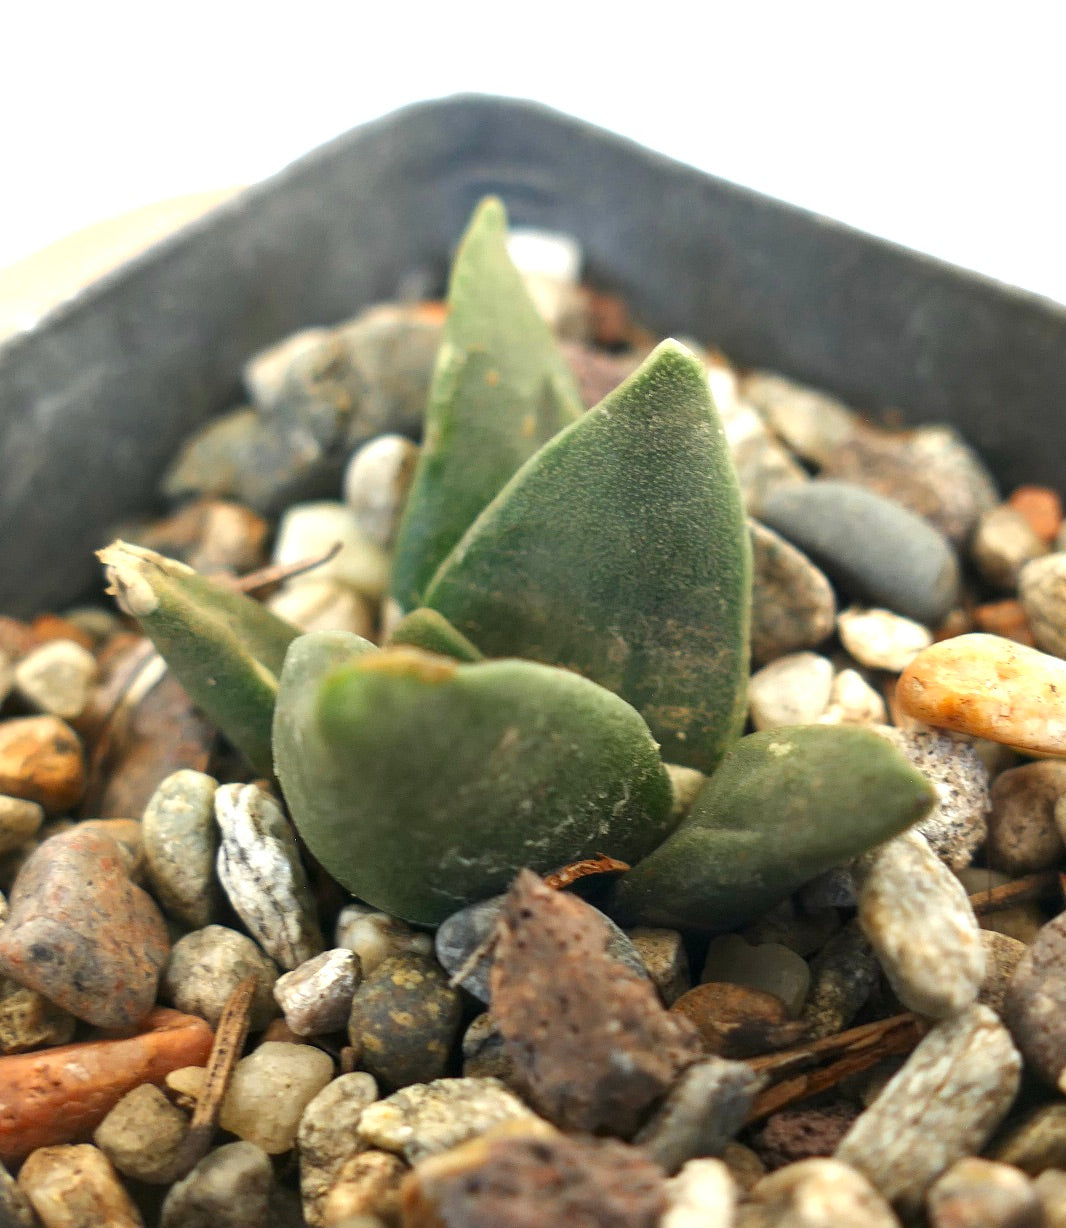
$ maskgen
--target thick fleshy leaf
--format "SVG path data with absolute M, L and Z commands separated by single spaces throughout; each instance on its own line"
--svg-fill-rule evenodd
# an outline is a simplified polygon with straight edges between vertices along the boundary
M 539 314 L 506 250 L 507 216 L 501 201 L 489 197 L 478 206 L 457 251 L 448 294 L 449 310 L 428 400 L 424 440 L 396 545 L 392 581 L 392 595 L 404 611 L 417 607 L 429 579 L 465 530 L 523 462 L 583 410 L 575 381 L 548 327 Z
M 667 760 L 709 772 L 738 735 L 745 715 L 752 557 L 738 482 L 702 364 L 678 342 L 666 341 L 618 389 L 529 460 L 474 523 L 434 577 L 425 599 L 490 657 L 516 655 L 576 670 L 626 699 L 645 717 Z
M 123 611 L 135 619 L 194 701 L 247 758 L 258 772 L 271 773 L 271 724 L 279 674 L 288 647 L 301 631 L 247 596 L 198 574 L 186 565 L 143 548 L 119 541 L 98 552 L 112 591 Z
M 497 661 L 465 665 L 411 648 L 388 649 L 343 660 L 344 652 L 307 635 L 294 643 L 283 668 L 275 724 L 275 764 L 293 819 L 313 855 L 341 883 L 369 904 L 414 922 L 436 924 L 465 904 L 499 893 L 524 865 L 543 872 L 599 851 L 632 863 L 658 846 L 671 827 L 671 788 L 646 725 L 628 704 L 577 675 L 527 661 Z
M 408 646 L 450 657 L 464 663 L 473 663 L 484 659 L 483 654 L 438 612 L 429 608 L 421 607 L 407 614 L 394 628 L 389 638 L 389 647 Z
M 858 726 L 792 726 L 749 735 L 736 744 L 701 791 L 684 821 L 664 844 L 617 883 L 611 911 L 624 922 L 712 930 L 729 929 L 774 906 L 808 880 L 903 831 L 927 812 L 936 798 L 931 785 L 888 740 Z

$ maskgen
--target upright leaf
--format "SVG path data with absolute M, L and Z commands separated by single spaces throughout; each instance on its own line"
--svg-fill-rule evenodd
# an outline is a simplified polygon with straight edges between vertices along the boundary
M 453 266 L 448 297 L 449 310 L 428 400 L 424 440 L 396 546 L 392 584 L 393 596 L 405 612 L 418 606 L 429 578 L 472 521 L 526 459 L 583 410 L 576 385 L 547 325 L 539 314 L 506 250 L 507 218 L 501 201 L 489 197 L 479 205 L 461 242 Z
M 424 602 L 441 613 L 488 656 L 520 656 L 573 669 L 622 696 L 644 716 L 668 761 L 710 772 L 743 725 L 748 664 L 751 569 L 750 545 L 737 478 L 701 363 L 682 346 L 667 340 L 619 388 L 530 459 L 473 524 L 433 578 Z

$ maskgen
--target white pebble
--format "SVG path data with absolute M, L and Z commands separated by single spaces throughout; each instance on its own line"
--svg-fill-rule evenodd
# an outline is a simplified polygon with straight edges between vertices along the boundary
M 321 580 L 288 583 L 267 602 L 271 611 L 306 632 L 335 630 L 352 632 L 365 638 L 372 638 L 374 630 L 374 607 L 368 599 L 355 589 L 338 581 L 328 578 Z
M 756 730 L 765 730 L 783 726 L 815 723 L 824 712 L 829 702 L 833 676 L 833 665 L 827 658 L 811 652 L 799 652 L 780 657 L 755 673 L 749 680 L 748 697 L 751 717 Z
M 344 498 L 354 514 L 357 525 L 366 538 L 384 549 L 388 549 L 394 540 L 407 498 L 419 453 L 419 446 L 405 437 L 387 433 L 370 440 L 354 452 L 347 465 L 343 481 Z
M 14 667 L 14 685 L 20 696 L 29 706 L 40 712 L 71 720 L 80 715 L 87 703 L 98 675 L 97 664 L 92 654 L 73 640 L 57 639 L 45 643 L 27 653 Z
M 735 1181 L 726 1165 L 720 1159 L 707 1158 L 688 1160 L 676 1175 L 666 1182 L 667 1209 L 659 1221 L 659 1228 L 729 1228 L 733 1224 L 737 1192 Z
M 220 1114 L 220 1124 L 224 1130 L 260 1147 L 269 1155 L 281 1154 L 293 1148 L 299 1123 L 307 1106 L 333 1078 L 333 1062 L 329 1055 L 311 1045 L 282 1042 L 264 1042 L 236 1065 Z
M 338 542 L 341 548 L 335 557 L 289 582 L 297 584 L 330 579 L 342 582 L 372 600 L 379 600 L 387 588 L 390 563 L 387 554 L 360 531 L 353 510 L 343 502 L 321 501 L 293 505 L 285 512 L 279 525 L 273 559 L 275 564 L 286 565 L 323 555 Z
M 853 607 L 840 613 L 837 620 L 838 633 L 847 651 L 861 664 L 869 668 L 900 672 L 922 650 L 932 644 L 934 638 L 927 628 L 914 621 L 884 609 L 862 609 Z
M 829 704 L 817 723 L 830 724 L 857 724 L 861 725 L 880 724 L 886 720 L 887 713 L 884 699 L 855 669 L 843 669 L 835 676 L 830 692 Z
M 344 1030 L 350 1014 L 352 999 L 361 977 L 358 958 L 350 950 L 339 948 L 326 951 L 280 977 L 274 987 L 274 997 L 284 1014 L 287 1025 L 297 1036 L 321 1035 Z
M 363 975 L 367 976 L 387 958 L 402 954 L 432 955 L 433 951 L 433 940 L 431 935 L 415 930 L 404 921 L 360 904 L 351 903 L 342 909 L 337 920 L 335 932 L 335 945 L 351 951 L 359 957 Z

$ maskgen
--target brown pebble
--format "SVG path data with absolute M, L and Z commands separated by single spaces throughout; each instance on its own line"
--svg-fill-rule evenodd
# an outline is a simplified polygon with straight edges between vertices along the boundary
M 1057 492 L 1049 488 L 1033 486 L 1020 486 L 1013 491 L 1008 500 L 1009 505 L 1024 516 L 1033 532 L 1042 540 L 1050 545 L 1056 538 L 1063 521 L 1063 509 L 1061 500 Z
M 154 1006 L 159 977 L 170 953 L 166 925 L 153 899 L 129 881 L 119 845 L 104 833 L 77 827 L 43 843 L 22 866 L 11 895 L 9 920 L 0 931 L 0 972 L 39 991 L 78 1018 L 101 1027 L 132 1030 Z
M 1003 1012 L 1005 1020 L 1030 1069 L 1046 1082 L 1054 1086 L 1058 1085 L 1066 1067 L 1066 911 L 1044 925 L 1021 959 L 1007 991 Z
M 47 1228 L 141 1228 L 144 1222 L 106 1156 L 93 1145 L 42 1147 L 28 1158 L 19 1175 L 19 1184 Z
M 91 637 L 73 621 L 55 614 L 43 614 L 36 617 L 29 628 L 34 647 L 53 640 L 69 639 L 91 651 L 95 646 Z
M 132 1038 L 84 1042 L 41 1051 L 0 1058 L 0 1160 L 7 1162 L 20 1159 L 36 1148 L 87 1138 L 109 1111 L 132 1088 L 146 1082 L 160 1084 L 171 1070 L 205 1063 L 214 1036 L 204 1020 L 159 1007 L 145 1021 L 145 1031 Z
M 1058 1101 L 1040 1107 L 1028 1113 L 1019 1121 L 1014 1122 L 997 1140 L 995 1147 L 990 1152 L 991 1158 L 1012 1165 L 1033 1176 L 1049 1169 L 1066 1169 L 1066 1103 Z
M 49 816 L 71 810 L 80 800 L 85 789 L 86 771 L 82 744 L 70 726 L 56 716 L 15 718 L 0 723 L 0 794 L 26 799 L 40 804 Z
M 626 967 L 606 951 L 612 935 L 598 913 L 578 897 L 549 889 L 533 871 L 522 870 L 505 897 L 498 922 L 496 955 L 490 976 L 492 1012 L 514 1067 L 514 1077 L 534 1109 L 563 1128 L 593 1132 L 606 1129 L 623 1137 L 633 1134 L 649 1104 L 666 1092 L 679 1072 L 702 1054 L 696 1030 L 687 1019 L 665 1010 L 651 981 Z
M 1007 990 L 1018 966 L 1027 949 L 1025 944 L 1000 932 L 982 929 L 980 937 L 986 953 L 985 973 L 977 1000 L 981 1004 L 986 1005 L 1002 1017 Z
M 992 810 L 989 818 L 986 851 L 989 864 L 1010 874 L 1022 875 L 1054 867 L 1061 859 L 1066 849 L 1055 821 L 1055 806 L 1059 798 L 1066 794 L 1066 761 L 1047 760 L 1024 764 L 1001 773 L 994 781 L 991 790 Z
M 65 1044 L 72 1039 L 76 1025 L 75 1018 L 34 990 L 18 984 L 5 977 L 0 977 L 0 1054 L 19 1053 L 46 1046 Z
M 1036 645 L 1024 608 L 1016 599 L 1006 599 L 980 605 L 973 610 L 973 626 L 979 631 L 1000 636 L 1031 647 Z
M 613 1139 L 534 1135 L 523 1136 L 519 1122 L 514 1133 L 491 1133 L 420 1163 L 404 1181 L 401 1193 L 404 1228 L 543 1228 L 547 1224 L 570 1228 L 656 1228 L 666 1204 L 664 1173 L 638 1149 Z
M 680 997 L 671 1008 L 671 1013 L 682 1015 L 696 1027 L 706 1052 L 729 1058 L 751 1057 L 798 1041 L 807 1028 L 804 1023 L 792 1020 L 784 1003 L 774 995 L 751 987 L 718 982 L 707 982 L 696 986 Z
M 926 1204 L 929 1228 L 1045 1228 L 1039 1199 L 1029 1178 L 1019 1170 L 1008 1165 L 974 1156 L 961 1159 L 942 1175 L 929 1191 Z

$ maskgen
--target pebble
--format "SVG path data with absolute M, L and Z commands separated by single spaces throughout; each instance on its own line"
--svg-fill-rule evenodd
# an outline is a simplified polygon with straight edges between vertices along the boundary
M 461 1023 L 461 1002 L 459 991 L 449 985 L 447 975 L 435 961 L 425 956 L 411 953 L 388 957 L 363 979 L 354 996 L 348 1026 L 349 1041 L 360 1056 L 360 1064 L 389 1092 L 413 1083 L 428 1083 L 446 1073 Z M 397 1019 L 403 1019 L 403 1027 L 397 1027 Z
M 0 972 L 35 990 L 80 1019 L 100 1027 L 130 1029 L 140 1023 L 154 1004 L 159 977 L 170 953 L 166 926 L 152 898 L 130 882 L 116 842 L 99 832 L 75 828 L 43 843 L 22 866 L 11 895 L 9 919 L 0 931 Z
M 371 439 L 354 452 L 347 465 L 343 480 L 344 499 L 354 514 L 357 526 L 367 539 L 383 549 L 390 549 L 395 539 L 419 455 L 419 446 L 402 435 L 388 434 Z
M 167 914 L 190 930 L 208 926 L 216 913 L 220 900 L 215 870 L 218 842 L 218 831 L 214 817 L 214 801 L 218 783 L 213 777 L 185 768 L 166 777 L 154 792 L 145 810 L 141 824 L 148 875 L 155 897 Z
M 1022 486 L 1015 489 L 1009 497 L 1008 504 L 1023 514 L 1038 537 L 1049 544 L 1054 541 L 1063 523 L 1063 510 L 1061 498 L 1057 492 L 1046 487 Z
M 14 667 L 14 686 L 21 699 L 32 709 L 69 721 L 79 717 L 87 704 L 98 674 L 96 661 L 92 653 L 74 640 L 57 639 L 45 642 L 22 657 Z
M 838 1159 L 813 1158 L 794 1163 L 764 1177 L 748 1192 L 741 1222 L 744 1228 L 846 1228 L 899 1228 L 899 1221 L 881 1195 L 859 1171 Z
M 884 699 L 863 677 L 858 671 L 848 668 L 839 671 L 834 677 L 829 696 L 829 702 L 825 710 L 818 719 L 818 723 L 829 724 L 848 724 L 871 725 L 881 724 L 886 720 L 887 712 Z
M 668 1174 L 677 1173 L 686 1162 L 697 1158 L 719 1155 L 742 1127 L 756 1095 L 766 1083 L 765 1077 L 754 1072 L 746 1063 L 713 1057 L 692 1064 L 684 1071 L 633 1139 Z
M 93 1134 L 93 1140 L 118 1171 L 127 1177 L 150 1184 L 169 1184 L 174 1178 L 174 1170 L 179 1151 L 188 1134 L 189 1121 L 185 1114 L 175 1107 L 158 1088 L 146 1082 L 127 1093 L 110 1111 Z
M 993 1009 L 1001 1018 L 1004 1013 L 1007 990 L 1021 960 L 1027 949 L 1026 945 L 1004 934 L 983 928 L 980 935 L 986 954 L 986 970 L 977 1001 Z
M 305 1217 L 311 1228 L 321 1226 L 321 1206 L 344 1163 L 364 1147 L 355 1134 L 362 1112 L 379 1097 L 375 1079 L 364 1072 L 354 1072 L 334 1078 L 307 1104 L 298 1126 L 296 1144 L 299 1156 L 300 1184 Z
M 1000 933 L 1028 946 L 1034 941 L 1047 919 L 1039 901 L 1029 901 L 1013 907 L 983 914 L 978 920 L 983 930 Z M 1008 875 L 983 867 L 973 866 L 956 871 L 957 876 L 969 895 L 988 891 L 1012 881 Z
M 727 983 L 750 987 L 773 995 L 783 1003 L 788 1014 L 794 1018 L 802 1011 L 810 983 L 810 969 L 803 958 L 785 945 L 773 942 L 751 945 L 739 934 L 725 934 L 711 939 L 701 974 L 701 982 Z
M 86 784 L 86 768 L 81 742 L 73 730 L 57 717 L 46 715 L 0 721 L 0 793 L 39 803 L 49 816 L 72 810 L 82 798 Z
M 0 855 L 13 851 L 34 838 L 44 820 L 44 811 L 38 803 L 14 797 L 0 796 Z
M 959 1014 L 975 1001 L 985 974 L 985 949 L 979 937 L 979 928 L 965 890 L 948 868 L 938 859 L 923 836 L 913 829 L 893 838 L 857 860 L 856 867 L 860 885 L 858 918 L 894 991 L 907 1007 L 922 1015 L 937 1019 Z
M 749 1135 L 752 1146 L 769 1171 L 774 1171 L 794 1162 L 832 1155 L 860 1112 L 859 1106 L 849 1100 L 835 1099 L 816 1107 L 807 1106 L 777 1111 L 770 1115 L 760 1127 L 752 1128 Z
M 1008 989 L 1004 1006 L 1004 1018 L 1030 1069 L 1044 1081 L 1062 1090 L 1066 1089 L 1066 953 L 1066 912 L 1062 912 L 1042 928 L 1021 959 Z
M 329 1055 L 310 1045 L 275 1042 L 264 1042 L 236 1064 L 222 1107 L 219 1122 L 223 1129 L 260 1148 L 269 1155 L 283 1154 L 294 1146 L 299 1122 L 306 1107 L 333 1078 L 333 1062 Z
M 466 969 L 458 985 L 484 1003 L 489 1001 L 489 979 L 495 953 L 486 946 L 481 955 L 467 967 L 476 950 L 486 944 L 497 924 L 506 897 L 501 895 L 465 907 L 448 917 L 438 928 L 435 939 L 436 956 L 443 969 L 453 976 Z M 627 935 L 609 918 L 598 910 L 593 910 L 610 932 L 608 953 L 631 970 L 643 976 L 648 974 L 640 955 Z
M 926 723 L 1017 747 L 1034 755 L 1066 755 L 1066 661 L 997 636 L 973 633 L 936 643 L 918 655 L 902 673 L 896 687 L 897 701 L 904 712 Z
M 401 1182 L 409 1170 L 400 1158 L 384 1151 L 364 1151 L 351 1157 L 343 1163 L 332 1186 L 324 1193 L 320 1206 L 318 1223 L 324 1228 L 384 1228 L 399 1222 Z M 314 1228 L 315 1220 L 309 1217 L 308 1224 Z
M 852 921 L 828 939 L 811 964 L 811 985 L 801 1018 L 808 1026 L 812 1040 L 838 1034 L 850 1025 L 866 1002 L 877 983 L 880 967 L 876 954 L 857 921 Z
M 1066 1104 L 1059 1100 L 1031 1110 L 1001 1134 L 990 1152 L 991 1158 L 1018 1168 L 1033 1177 L 1049 1169 L 1066 1169 Z
M 982 604 L 972 609 L 973 623 L 973 630 L 999 635 L 1031 647 L 1036 646 L 1024 609 L 1016 599 L 1011 598 Z
M 357 957 L 345 947 L 326 951 L 279 978 L 274 987 L 274 997 L 284 1014 L 287 1024 L 297 1036 L 312 1036 L 345 1030 L 350 1013 L 352 1000 L 362 972 Z
M 828 706 L 834 672 L 832 663 L 826 658 L 811 652 L 799 652 L 780 657 L 753 674 L 748 682 L 748 705 L 752 723 L 757 731 L 791 725 L 815 723 Z
M 357 1134 L 366 1146 L 397 1153 L 413 1166 L 429 1156 L 444 1152 L 484 1133 L 505 1122 L 537 1118 L 535 1114 L 498 1080 L 493 1078 L 444 1078 L 425 1084 L 413 1084 L 368 1107 L 359 1120 Z
M 725 1163 L 738 1187 L 744 1193 L 750 1190 L 767 1171 L 765 1166 L 757 1154 L 750 1147 L 734 1142 L 727 1145 L 722 1153 L 721 1160 Z
M 215 794 L 215 814 L 222 834 L 217 861 L 218 878 L 231 904 L 260 946 L 283 968 L 290 971 L 322 951 L 324 944 L 317 918 L 315 903 L 299 854 L 295 835 L 280 806 L 266 791 L 255 784 L 221 786 Z
M 578 340 L 588 337 L 590 326 L 586 302 L 578 284 L 582 258 L 580 247 L 572 237 L 561 233 L 533 228 L 515 227 L 509 235 L 507 242 L 508 255 L 522 277 L 523 284 L 541 316 L 556 335 Z
M 737 1187 L 728 1167 L 719 1159 L 694 1159 L 688 1161 L 677 1174 L 666 1182 L 665 1189 L 667 1208 L 660 1219 L 658 1228 L 731 1228 L 737 1196 Z
M 202 1017 L 215 1028 L 218 1024 L 227 1000 L 239 983 L 252 975 L 256 982 L 250 1013 L 251 1031 L 261 1031 L 277 1013 L 273 990 L 278 974 L 276 966 L 249 937 L 234 930 L 218 925 L 212 925 L 185 935 L 175 944 L 163 976 L 162 987 L 165 998 L 180 1010 Z
M 822 475 L 856 483 L 888 498 L 928 521 L 958 547 L 967 542 L 981 513 L 995 505 L 999 498 L 994 481 L 982 462 L 951 426 L 929 425 L 903 431 L 891 431 L 863 423 L 826 459 Z
M 765 943 L 778 943 L 805 957 L 819 950 L 841 926 L 840 916 L 834 907 L 808 910 L 800 906 L 795 897 L 789 897 L 780 904 L 745 927 L 741 933 L 745 940 L 754 945 Z
M 970 545 L 971 557 L 983 579 L 996 588 L 1007 591 L 1016 590 L 1022 568 L 1033 559 L 1040 558 L 1048 552 L 1048 545 L 1033 530 L 1026 517 L 1019 511 L 1007 505 L 1000 505 L 986 511 L 980 518 Z
M 1059 1170 L 1047 1170 L 1035 1179 L 1033 1186 L 1042 1208 L 1044 1217 L 1038 1228 L 1066 1228 L 1066 1172 Z
M 758 1055 L 787 1043 L 799 1041 L 803 1028 L 790 1019 L 784 1003 L 774 995 L 753 988 L 723 983 L 707 982 L 696 986 L 677 1000 L 670 1012 L 682 1015 L 696 1028 L 706 1053 L 731 1058 L 744 1058 Z
M 798 650 L 815 648 L 829 638 L 835 627 L 836 598 L 829 580 L 803 553 L 773 530 L 755 520 L 748 520 L 753 556 L 751 631 L 752 660 L 760 666 L 779 657 Z
M 350 632 L 369 639 L 374 637 L 375 619 L 375 606 L 371 601 L 349 586 L 332 579 L 319 580 L 306 579 L 300 583 L 290 582 L 266 602 L 271 612 L 305 632 L 338 630 Z
M 664 1004 L 668 1006 L 691 987 L 691 976 L 688 957 L 685 948 L 683 935 L 674 930 L 654 927 L 636 927 L 626 932 L 649 976 L 657 988 Z
M 135 532 L 129 539 L 142 546 L 185 563 L 203 574 L 241 574 L 262 567 L 266 556 L 265 549 L 272 529 L 267 520 L 241 504 L 214 499 L 202 499 L 186 504 L 164 519 L 155 521 L 145 530 Z
M 843 645 L 858 663 L 869 668 L 899 672 L 920 652 L 934 641 L 926 626 L 885 609 L 866 609 L 852 606 L 837 616 L 837 629 Z
M 348 949 L 358 956 L 364 977 L 375 970 L 386 958 L 402 954 L 432 955 L 434 947 L 433 937 L 424 932 L 416 930 L 406 922 L 362 904 L 350 903 L 341 909 L 337 919 L 334 935 L 334 946 Z
M 1017 1168 L 976 1156 L 960 1159 L 936 1181 L 927 1194 L 926 1206 L 929 1228 L 1044 1228 L 1044 1217 L 1039 1198 L 1029 1178 Z
M 333 557 L 302 576 L 293 577 L 288 585 L 331 580 L 347 586 L 372 601 L 380 600 L 388 586 L 389 560 L 382 548 L 368 539 L 361 531 L 352 508 L 341 502 L 320 501 L 293 505 L 286 510 L 279 523 L 273 554 L 273 564 L 283 566 L 322 556 L 339 542 L 341 548 Z
M 39 1228 L 40 1223 L 28 1199 L 4 1166 L 0 1163 L 0 1223 L 7 1228 Z
M 671 808 L 671 816 L 679 820 L 688 812 L 696 797 L 708 779 L 701 771 L 683 765 L 663 763 L 670 778 L 673 796 L 673 802 Z
M 490 1012 L 486 1011 L 474 1017 L 464 1034 L 462 1042 L 462 1052 L 463 1058 L 462 1073 L 464 1077 L 494 1077 L 509 1086 L 515 1082 L 514 1063 L 506 1052 L 503 1039 Z
M 273 1228 L 270 1218 L 270 1205 L 275 1176 L 269 1157 L 262 1149 L 245 1140 L 218 1147 L 201 1160 L 186 1177 L 173 1185 L 167 1195 L 162 1208 L 159 1228 Z
M 857 423 L 856 415 L 840 401 L 822 392 L 802 385 L 771 372 L 755 371 L 743 377 L 740 387 L 741 396 L 759 410 L 775 433 L 783 439 L 790 449 L 806 460 L 818 465 L 826 463 L 853 434 Z
M 145 1082 L 161 1083 L 172 1070 L 206 1061 L 212 1042 L 212 1032 L 202 1020 L 158 1007 L 146 1020 L 144 1033 L 131 1038 L 90 1041 L 6 1057 L 0 1063 L 0 1161 L 20 1160 L 33 1149 L 86 1137 L 130 1088 Z
M 1018 1089 L 1022 1063 L 1006 1029 L 990 1009 L 977 1004 L 964 1013 L 936 1025 L 919 1044 L 872 1105 L 860 1115 L 838 1148 L 836 1158 L 854 1166 L 871 1180 L 881 1193 L 905 1215 L 917 1215 L 929 1186 L 958 1159 L 981 1151 L 1011 1106 Z
M 0 976 L 0 1054 L 13 1054 L 50 1046 L 64 1045 L 70 1042 L 74 1034 L 76 1023 L 74 1016 L 53 1003 L 37 991 Z
M 959 600 L 959 567 L 950 543 L 927 522 L 888 499 L 848 483 L 820 480 L 776 490 L 763 504 L 760 518 L 812 558 L 831 578 L 836 577 L 848 595 L 885 607 L 928 626 L 937 626 Z
M 1066 551 L 1060 550 L 1026 564 L 1019 575 L 1018 596 L 1025 612 L 1037 647 L 1059 658 L 1066 657 Z
M 1066 849 L 1055 819 L 1057 802 L 1066 795 L 1066 761 L 1045 760 L 1030 763 L 1002 772 L 994 781 L 991 791 L 992 810 L 989 821 L 986 854 L 989 865 L 1013 875 L 1022 875 L 1050 868 L 1060 862 Z
M 809 482 L 809 475 L 773 436 L 759 413 L 743 402 L 719 407 L 727 441 L 738 477 L 745 506 L 749 514 L 757 515 L 766 498 L 777 490 Z
M 143 1228 L 144 1221 L 105 1155 L 91 1144 L 40 1148 L 28 1157 L 20 1172 L 18 1182 L 45 1228 L 94 1228 L 99 1224 L 110 1228 Z
M 936 805 L 915 827 L 928 841 L 935 853 L 954 871 L 970 864 L 974 853 L 985 839 L 990 808 L 989 774 L 976 748 L 968 740 L 934 729 L 901 730 L 891 726 L 877 726 L 875 731 L 893 743 L 932 785 L 936 794 Z
M 420 1164 L 406 1180 L 402 1194 L 404 1228 L 539 1228 L 545 1225 L 589 1225 L 598 1228 L 657 1228 L 666 1204 L 664 1173 L 638 1150 L 614 1139 L 535 1133 L 523 1123 L 522 1132 L 483 1136 Z

